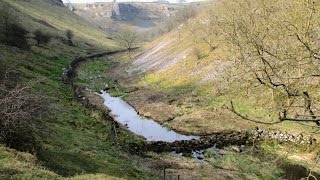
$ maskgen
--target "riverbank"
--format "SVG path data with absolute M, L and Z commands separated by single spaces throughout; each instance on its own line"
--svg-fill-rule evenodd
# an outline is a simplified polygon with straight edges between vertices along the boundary
M 89 75 L 93 77 L 90 81 L 99 82 L 94 85 L 97 85 L 107 90 L 114 95 L 120 96 L 126 99 L 130 96 L 130 93 L 137 91 L 139 88 L 135 86 L 131 86 L 128 81 L 132 81 L 134 82 L 132 77 L 124 78 L 120 70 L 114 67 L 119 65 L 119 61 L 114 62 L 113 59 L 115 57 L 109 57 L 96 60 L 89 63 L 85 66 L 81 66 L 78 73 L 82 77 L 89 77 L 82 73 L 87 72 L 87 68 L 97 70 Z M 156 152 L 171 151 L 175 151 L 179 152 L 182 148 L 178 147 L 188 147 L 187 144 L 181 144 L 177 143 L 176 145 L 159 143 L 155 142 L 148 145 L 144 145 L 140 146 L 136 144 L 137 149 L 147 149 L 144 147 L 154 147 L 148 149 Z M 298 139 L 302 137 L 296 136 L 292 137 L 291 135 L 279 132 L 275 133 L 271 131 L 257 129 L 251 133 L 259 135 L 261 139 L 266 139 L 268 140 L 276 138 L 274 137 L 279 137 L 283 138 L 283 141 L 290 141 L 293 139 Z M 263 143 L 265 147 L 263 149 L 273 149 L 268 153 L 275 154 L 271 156 L 278 159 L 279 154 L 275 153 L 277 148 L 283 149 L 291 144 L 283 143 L 279 144 L 274 141 L 277 145 L 269 145 L 274 143 L 271 140 L 271 143 Z M 170 154 L 166 153 L 162 155 L 157 155 L 153 154 L 151 159 L 157 158 L 155 159 L 173 159 Z M 99 97 L 88 95 L 91 92 L 85 91 L 83 92 L 88 93 L 86 97 L 92 96 L 92 101 L 101 105 L 102 101 Z M 89 87 L 88 84 L 84 83 L 81 79 L 77 79 L 78 83 L 81 82 L 84 90 Z M 303 143 L 307 144 L 314 143 L 312 138 L 308 140 L 303 137 L 305 140 Z M 310 153 L 313 154 L 314 146 L 311 145 L 310 148 L 307 146 L 310 151 L 304 154 Z M 185 148 L 184 152 L 190 152 L 191 149 L 196 149 L 194 145 L 190 148 Z M 261 150 L 261 142 L 255 142 L 256 147 Z M 98 69 L 92 68 L 96 66 L 100 68 L 102 63 L 106 67 Z M 294 146 L 294 149 L 299 149 L 304 148 L 304 146 Z M 227 133 L 221 133 L 224 140 Z M 243 145 L 247 143 L 246 141 L 242 141 L 239 145 Z M 235 155 L 240 157 L 240 159 L 247 156 L 240 155 Z M 224 141 L 222 143 L 224 147 L 228 144 Z M 210 167 L 215 169 L 221 166 L 221 164 L 216 167 Z M 210 147 L 217 142 L 211 142 Z M 174 162 L 180 162 L 178 157 Z M 283 158 L 287 158 L 287 156 L 279 155 Z M 250 157 L 248 161 L 254 163 Z M 310 159 L 310 165 L 314 160 Z M 208 165 L 212 166 L 211 163 L 207 163 L 206 166 Z M 154 172 L 158 171 L 160 169 L 154 169 Z M 148 158 L 143 160 L 148 162 Z M 199 149 L 204 148 L 202 145 Z M 127 127 L 121 126 L 125 129 Z M 138 151 L 132 151 L 136 153 Z M 117 79 L 114 78 L 116 75 Z M 126 81 L 128 83 L 123 83 Z M 202 142 L 201 144 L 206 144 Z M 125 86 L 122 84 L 126 84 Z M 280 151 L 279 149 L 276 151 Z M 105 74 L 103 73 L 108 72 Z M 158 147 L 165 147 L 161 148 Z

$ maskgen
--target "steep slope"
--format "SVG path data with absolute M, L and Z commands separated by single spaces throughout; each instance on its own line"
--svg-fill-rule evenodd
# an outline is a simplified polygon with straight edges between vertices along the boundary
M 1 146 L 0 147 L 0 155 L 1 159 L 0 167 L 1 171 L 0 176 L 1 179 L 67 179 L 39 165 L 36 157 L 28 153 L 21 152 Z M 118 179 L 118 178 L 110 176 L 103 174 L 91 174 L 87 175 L 82 175 L 76 176 L 72 179 Z
M 72 87 L 63 83 L 61 79 L 64 69 L 75 56 L 104 51 L 109 51 L 115 48 L 114 43 L 108 39 L 106 34 L 101 31 L 71 12 L 58 0 L 39 0 L 19 1 L 5 0 L 0 2 L 0 7 L 5 7 L 9 12 L 10 24 L 18 24 L 28 32 L 26 37 L 30 48 L 26 49 L 10 46 L 1 40 L 0 47 L 1 82 L 7 82 L 13 86 L 17 84 L 28 87 L 33 94 L 46 99 L 47 111 L 40 119 L 46 129 L 37 137 L 35 150 L 29 150 L 36 155 L 22 153 L 0 146 L 0 177 L 7 178 L 28 179 L 32 178 L 47 179 L 61 179 L 65 177 L 73 177 L 77 179 L 113 179 L 111 176 L 129 178 L 142 178 L 150 176 L 142 167 L 134 165 L 135 156 L 129 155 L 125 149 L 117 145 L 110 122 L 106 122 L 103 118 L 99 118 L 98 113 L 87 109 L 74 99 L 74 93 Z M 33 32 L 38 29 L 52 37 L 50 43 L 37 45 Z M 66 30 L 71 30 L 74 34 L 72 46 L 68 45 L 68 39 L 66 35 Z M 128 139 L 134 140 L 127 132 L 120 130 L 118 137 L 124 140 Z M 4 28 L 2 20 L 5 9 L 1 9 L 1 34 Z M 32 136 L 32 134 L 25 134 L 25 136 Z M 5 77 L 9 77 L 6 81 Z
M 164 36 L 150 43 L 137 53 L 136 57 L 132 59 L 121 57 L 114 58 L 114 70 L 105 73 L 104 75 L 128 89 L 125 99 L 136 108 L 139 113 L 156 120 L 167 127 L 186 134 L 203 135 L 208 135 L 215 132 L 232 131 L 246 131 L 258 128 L 270 131 L 270 134 L 278 132 L 290 133 L 298 137 L 301 133 L 305 137 L 319 141 L 319 127 L 316 121 L 319 113 L 318 75 L 318 49 L 319 45 L 317 32 L 319 21 L 319 11 L 315 10 L 320 4 L 314 3 L 315 8 L 310 10 L 310 4 L 297 1 L 290 2 L 279 0 L 271 1 L 230 1 L 226 0 L 207 3 L 207 9 L 202 11 L 196 18 L 188 20 Z M 298 146 L 285 144 L 278 149 L 271 143 L 273 153 L 286 154 L 290 159 L 309 164 L 309 168 L 319 172 L 320 167 L 317 158 L 320 150 L 316 145 L 307 150 Z M 304 159 L 309 153 L 313 154 L 311 159 Z M 283 137 L 275 137 L 281 141 Z M 295 119 L 303 121 L 298 123 Z
M 279 95 L 255 81 L 255 77 L 250 77 L 249 73 L 243 72 L 246 67 L 241 67 L 235 59 L 235 57 L 239 56 L 229 43 L 226 29 L 221 30 L 214 25 L 219 23 L 215 16 L 223 16 L 224 7 L 212 5 L 211 9 L 203 12 L 195 19 L 191 19 L 181 25 L 174 31 L 149 44 L 144 48 L 144 52 L 129 62 L 130 66 L 126 71 L 131 75 L 136 77 L 141 87 L 141 95 L 138 91 L 134 93 L 127 99 L 138 107 L 144 109 L 143 102 L 136 102 L 136 99 L 141 99 L 140 95 L 143 96 L 144 90 L 149 91 L 155 90 L 166 94 L 166 101 L 170 101 L 169 107 L 175 111 L 171 117 L 167 117 L 161 120 L 170 120 L 169 124 L 173 128 L 191 133 L 201 133 L 201 131 L 209 133 L 213 131 L 227 129 L 235 130 L 248 129 L 258 126 L 265 128 L 275 128 L 295 134 L 303 132 L 307 134 L 313 132 L 310 127 L 293 122 L 285 122 L 267 126 L 264 123 L 270 123 L 279 121 L 278 116 L 277 106 Z M 262 123 L 251 122 L 242 118 L 230 110 L 230 101 L 233 101 L 235 107 L 240 113 L 249 118 L 256 119 Z M 293 106 L 303 106 L 301 100 L 297 100 Z M 314 87 L 308 86 L 309 90 L 313 92 Z M 295 109 L 297 113 L 301 113 L 301 110 Z M 316 111 L 317 105 L 315 104 L 314 110 Z M 275 99 L 267 99 L 272 96 Z M 152 112 L 145 112 L 149 115 Z M 317 99 L 317 95 L 313 98 Z
M 94 27 L 89 23 L 85 21 L 80 17 L 66 9 L 63 4 L 58 1 L 52 1 L 48 0 L 40 1 L 33 1 L 18 1 L 16 2 L 6 1 L 16 8 L 18 10 L 27 15 L 27 17 L 19 16 L 20 21 L 23 25 L 27 26 L 30 21 L 26 18 L 31 17 L 37 24 L 41 24 L 42 21 L 45 21 L 45 25 L 53 27 L 50 31 L 54 31 L 54 33 L 58 33 L 60 36 L 64 36 L 65 30 L 72 30 L 77 38 L 81 39 L 88 42 L 92 41 L 97 45 L 101 45 L 105 47 L 113 47 L 113 42 L 108 39 L 108 36 L 97 28 Z M 28 27 L 30 31 L 34 31 L 37 27 L 37 25 L 29 25 Z M 49 27 L 42 26 L 42 28 L 47 28 Z M 56 31 L 57 28 L 60 31 Z

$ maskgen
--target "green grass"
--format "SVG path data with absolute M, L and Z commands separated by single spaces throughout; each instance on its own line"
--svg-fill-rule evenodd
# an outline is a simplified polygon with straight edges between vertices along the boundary
M 270 179 L 268 180 L 274 179 L 274 180 L 278 179 L 282 176 L 283 172 L 283 171 L 274 164 L 271 162 L 261 162 L 261 160 L 255 157 L 248 155 L 241 155 L 237 154 L 235 155 L 224 155 L 210 160 L 209 163 L 218 168 L 227 169 L 232 171 L 236 171 L 242 173 L 245 179 L 246 175 L 253 175 L 258 177 L 261 179 Z
M 66 176 L 73 176 L 78 174 L 95 173 L 102 173 L 115 176 L 128 178 L 133 177 L 142 177 L 148 174 L 133 165 L 131 159 L 123 149 L 115 145 L 115 137 L 111 128 L 112 124 L 99 121 L 91 116 L 91 112 L 75 101 L 71 87 L 62 83 L 60 79 L 64 68 L 68 64 L 64 57 L 51 59 L 41 55 L 33 54 L 33 58 L 37 59 L 37 62 L 42 62 L 41 64 L 34 63 L 32 71 L 24 67 L 20 67 L 21 71 L 25 77 L 25 82 L 30 75 L 37 79 L 45 79 L 39 83 L 35 84 L 33 90 L 38 93 L 47 95 L 52 101 L 51 106 L 54 116 L 50 118 L 55 120 L 54 123 L 50 123 L 51 134 L 43 140 L 44 142 L 42 150 L 37 154 L 44 166 L 61 175 Z M 124 141 L 128 139 L 132 139 L 127 132 L 120 132 L 120 138 Z M 48 66 L 46 61 L 50 61 L 53 66 Z
M 99 113 L 85 108 L 75 99 L 73 89 L 68 85 L 63 83 L 62 76 L 64 70 L 75 55 L 80 55 L 114 48 L 114 43 L 108 40 L 104 41 L 102 37 L 103 33 L 84 22 L 65 8 L 52 5 L 49 0 L 43 1 L 33 0 L 29 2 L 21 1 L 6 1 L 17 9 L 18 22 L 31 32 L 36 28 L 56 35 L 48 45 L 37 47 L 31 37 L 28 42 L 33 46 L 30 51 L 21 50 L 0 44 L 0 65 L 14 68 L 20 75 L 20 83 L 30 85 L 33 93 L 47 97 L 51 113 L 51 117 L 43 117 L 47 123 L 50 130 L 46 137 L 42 137 L 39 151 L 36 156 L 26 153 L 20 153 L 24 156 L 30 156 L 32 163 L 21 161 L 12 161 L 18 152 L 0 146 L 0 173 L 4 178 L 31 179 L 50 179 L 68 177 L 73 177 L 77 179 L 104 179 L 114 177 L 120 177 L 128 179 L 144 179 L 151 176 L 142 166 L 137 166 L 134 157 L 128 153 L 131 144 L 140 143 L 138 139 L 128 132 L 123 130 L 118 130 L 117 141 L 114 134 L 112 121 L 99 118 L 93 115 Z M 75 31 L 75 46 L 71 47 L 67 46 L 59 37 L 63 37 L 65 28 Z M 88 64 L 88 72 L 98 72 L 108 64 L 103 63 L 98 66 Z M 45 20 L 55 28 L 39 23 L 35 19 Z M 86 45 L 89 39 L 92 45 Z
M 62 177 L 53 172 L 46 169 L 38 165 L 36 157 L 28 153 L 19 152 L 15 150 L 7 148 L 1 145 L 0 146 L 0 178 L 3 179 L 61 179 Z
M 115 48 L 115 43 L 108 38 L 109 36 L 104 33 L 94 26 L 81 18 L 70 11 L 65 7 L 60 7 L 56 5 L 53 0 L 40 0 L 22 1 L 18 1 L 4 0 L 14 7 L 20 11 L 24 15 L 18 15 L 20 21 L 24 26 L 28 26 L 29 30 L 33 32 L 34 31 L 39 28 L 60 36 L 65 36 L 65 30 L 72 30 L 75 35 L 75 39 L 79 40 L 77 44 L 82 46 L 86 46 L 85 50 L 91 50 L 97 49 L 97 47 L 106 48 Z M 50 24 L 53 28 L 47 27 L 40 23 L 35 21 L 30 25 L 30 17 L 38 20 L 42 20 Z M 87 43 L 92 44 L 90 45 L 85 45 Z
M 113 96 L 119 96 L 124 97 L 128 94 L 126 93 L 127 89 L 126 89 L 118 83 L 108 77 L 107 77 L 103 74 L 108 71 L 111 67 L 113 62 L 110 58 L 104 57 L 100 57 L 102 58 L 98 58 L 90 60 L 89 61 L 84 63 L 78 68 L 77 73 L 76 82 L 85 86 L 88 87 L 95 92 L 98 92 L 106 88 L 107 88 L 109 93 Z
M 68 179 L 59 175 L 54 172 L 49 170 L 43 166 L 40 166 L 38 162 L 37 157 L 28 153 L 20 152 L 13 149 L 7 148 L 0 144 L 0 178 L 3 179 Z M 81 179 L 118 179 L 118 178 L 104 174 L 86 174 L 84 175 L 77 175 L 69 179 L 83 180 Z

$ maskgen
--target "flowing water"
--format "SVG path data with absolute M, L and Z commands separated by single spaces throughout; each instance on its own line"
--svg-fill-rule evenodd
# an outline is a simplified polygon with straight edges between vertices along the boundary
M 113 97 L 102 90 L 102 94 L 98 94 L 104 98 L 104 104 L 111 112 L 111 116 L 113 116 L 114 120 L 121 124 L 125 126 L 132 132 L 136 134 L 144 137 L 148 141 L 158 141 L 171 142 L 183 140 L 199 139 L 199 136 L 193 136 L 183 135 L 176 132 L 167 128 L 162 126 L 156 122 L 151 119 L 146 118 L 141 116 L 136 112 L 134 108 L 121 98 L 119 97 Z
M 125 126 L 132 132 L 136 134 L 144 137 L 148 141 L 157 141 L 172 142 L 176 141 L 183 140 L 199 139 L 200 137 L 196 136 L 192 136 L 184 135 L 178 133 L 174 131 L 162 126 L 156 122 L 151 119 L 146 118 L 141 116 L 136 112 L 134 108 L 121 98 L 119 97 L 113 97 L 103 91 L 99 95 L 104 98 L 104 105 L 111 111 L 110 114 L 117 122 Z M 308 176 L 308 170 L 302 166 L 286 164 L 284 164 L 280 167 L 284 170 L 284 178 L 292 180 L 299 179 Z M 200 150 L 198 151 L 192 151 L 191 156 L 198 160 L 200 162 L 204 162 L 208 160 L 204 156 L 204 150 Z M 180 157 L 184 155 L 181 153 L 171 152 L 171 156 Z M 318 174 L 314 174 L 316 178 L 320 178 Z

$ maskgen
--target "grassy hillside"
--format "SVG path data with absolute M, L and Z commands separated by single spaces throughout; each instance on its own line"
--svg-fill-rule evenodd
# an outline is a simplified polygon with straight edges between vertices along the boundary
M 28 153 L 21 152 L 1 146 L 0 147 L 0 156 L 1 158 L 0 163 L 0 167 L 1 171 L 0 176 L 1 179 L 67 179 L 47 169 L 42 166 L 40 166 L 36 157 Z M 85 179 L 120 179 L 115 177 L 102 174 L 89 174 L 85 175 L 79 175 L 72 178 L 73 179 L 80 179 L 78 180 Z
M 47 0 L 41 1 L 37 1 L 33 0 L 29 1 L 15 1 L 13 2 L 4 0 L 13 6 L 19 11 L 27 15 L 27 17 L 23 16 L 20 16 L 20 22 L 24 25 L 28 25 L 28 28 L 32 31 L 38 28 L 42 21 L 41 20 L 45 21 L 47 26 L 52 26 L 51 30 L 61 36 L 64 35 L 64 30 L 72 30 L 77 38 L 79 38 L 79 40 L 83 40 L 82 43 L 94 43 L 95 46 L 100 46 L 104 48 L 109 46 L 110 48 L 114 46 L 113 42 L 108 38 L 108 36 L 97 28 L 93 27 L 90 23 L 86 22 L 80 17 L 70 11 L 67 11 L 65 7 L 61 7 L 55 3 L 56 1 Z M 28 24 L 29 20 L 24 18 L 28 18 L 28 16 L 32 18 L 34 22 L 33 24 Z M 48 27 L 40 26 L 42 28 L 48 29 Z
M 303 97 L 286 97 L 284 90 L 261 85 L 245 63 L 252 63 L 253 67 L 259 70 L 255 65 L 259 63 L 252 60 L 247 62 L 241 61 L 243 57 L 231 39 L 232 32 L 226 18 L 232 18 L 223 13 L 232 8 L 241 17 L 246 11 L 234 8 L 246 4 L 240 0 L 233 4 L 228 1 L 216 4 L 208 3 L 208 8 L 200 13 L 197 18 L 190 19 L 171 32 L 146 46 L 141 54 L 128 63 L 127 71 L 131 75 L 136 75 L 136 79 L 141 87 L 141 94 L 153 91 L 164 92 L 168 100 L 172 99 L 171 108 L 175 110 L 174 114 L 178 114 L 173 121 L 168 122 L 170 127 L 190 133 L 209 132 L 226 129 L 240 130 L 252 128 L 256 126 L 266 128 L 283 130 L 295 134 L 304 133 L 316 135 L 312 133 L 316 129 L 315 123 L 303 124 L 286 121 L 272 125 L 267 125 L 263 123 L 279 122 L 279 108 L 288 108 L 289 117 L 295 114 L 303 114 Z M 297 69 L 293 69 L 287 76 L 280 75 L 289 79 L 288 87 L 293 88 L 297 86 L 301 89 L 308 90 L 313 97 L 313 110 L 316 114 L 318 108 L 317 101 L 318 97 L 314 91 L 318 80 L 313 78 L 310 83 L 291 80 L 296 79 Z M 230 101 L 234 103 L 234 108 L 242 115 L 262 123 L 256 123 L 244 119 L 230 111 Z M 245 37 L 239 37 L 242 47 L 247 51 L 251 51 L 251 47 L 247 47 Z M 258 24 L 250 30 L 254 33 L 263 32 L 262 25 Z M 302 26 L 308 20 L 300 21 L 299 17 L 291 17 L 296 18 L 297 23 Z M 261 3 L 252 3 L 252 7 L 262 8 Z M 266 43 L 274 43 L 282 38 L 273 40 L 268 39 Z M 132 102 L 138 94 L 138 92 L 132 95 Z M 290 46 L 287 50 L 298 51 Z M 303 67 L 299 71 L 305 71 L 309 68 Z M 285 67 L 279 65 L 277 70 Z M 270 33 L 271 38 L 277 36 Z M 136 102 L 136 106 L 144 105 Z M 281 16 L 275 13 L 274 17 Z M 309 53 L 302 50 L 301 53 Z
M 303 92 L 308 92 L 312 101 L 311 110 L 315 115 L 319 114 L 317 90 L 318 86 L 317 71 L 318 66 L 312 63 L 316 61 L 318 49 L 317 33 L 319 12 L 317 8 L 319 4 L 315 2 L 313 10 L 310 4 L 298 1 L 290 2 L 279 0 L 271 1 L 225 1 L 216 3 L 212 2 L 207 4 L 207 8 L 201 11 L 196 18 L 191 18 L 167 34 L 150 43 L 139 51 L 136 57 L 131 60 L 125 57 L 115 57 L 112 71 L 105 72 L 105 77 L 116 80 L 129 91 L 125 97 L 142 115 L 153 118 L 168 127 L 187 134 L 201 134 L 205 135 L 226 130 L 251 130 L 257 127 L 274 131 L 281 131 L 296 135 L 301 133 L 307 137 L 319 139 L 319 126 L 314 122 L 297 122 L 279 118 L 282 109 L 286 109 L 286 118 L 298 118 L 302 113 L 304 119 L 311 119 L 307 116 L 316 117 L 309 114 L 306 107 L 308 100 Z M 270 152 L 281 154 L 292 160 L 308 164 L 314 171 L 319 171 L 319 164 L 316 157 L 319 152 L 319 147 L 301 148 L 285 144 L 275 148 L 271 147 Z M 296 29 L 283 25 L 287 22 L 295 25 Z M 261 12 L 270 13 L 270 20 L 265 15 Z M 270 67 L 265 63 L 265 58 L 271 63 Z M 270 50 L 269 54 L 265 52 L 258 54 L 263 50 Z M 311 24 L 308 30 L 307 21 Z M 304 46 L 310 46 L 312 51 Z M 234 12 L 231 15 L 225 12 Z
M 116 145 L 114 134 L 110 122 L 106 122 L 100 118 L 95 118 L 94 112 L 85 108 L 78 102 L 74 100 L 74 95 L 71 87 L 63 83 L 61 79 L 64 69 L 73 57 L 90 53 L 111 50 L 115 48 L 114 43 L 107 38 L 108 36 L 81 19 L 55 0 L 46 0 L 16 1 L 6 0 L 0 2 L 0 6 L 5 6 L 13 12 L 11 22 L 19 24 L 29 32 L 27 36 L 30 49 L 25 50 L 0 43 L 0 63 L 4 70 L 14 70 L 16 78 L 9 79 L 13 85 L 17 83 L 29 86 L 32 93 L 46 98 L 50 115 L 42 117 L 42 121 L 48 128 L 48 132 L 38 139 L 38 149 L 34 151 L 35 156 L 27 153 L 18 152 L 1 146 L 0 151 L 0 176 L 4 178 L 31 179 L 59 179 L 65 177 L 73 177 L 77 179 L 113 179 L 110 176 L 128 178 L 142 178 L 150 175 L 141 167 L 136 165 L 134 156 L 130 155 L 120 146 Z M 51 35 L 52 39 L 49 43 L 37 46 L 32 34 L 37 28 Z M 74 32 L 73 46 L 68 46 L 66 42 L 66 29 Z M 121 131 L 119 136 L 130 138 L 130 134 Z

